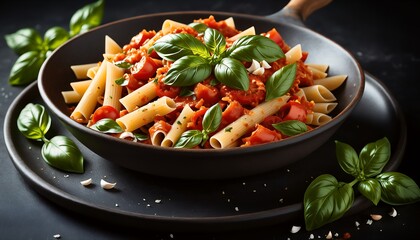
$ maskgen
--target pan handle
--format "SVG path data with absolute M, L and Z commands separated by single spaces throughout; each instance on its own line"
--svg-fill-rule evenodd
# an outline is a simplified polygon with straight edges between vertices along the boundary
M 329 4 L 333 0 L 290 0 L 288 4 L 284 8 L 277 12 L 273 14 L 266 16 L 268 18 L 275 21 L 280 22 L 287 22 L 296 25 L 304 26 L 304 21 L 315 11 Z

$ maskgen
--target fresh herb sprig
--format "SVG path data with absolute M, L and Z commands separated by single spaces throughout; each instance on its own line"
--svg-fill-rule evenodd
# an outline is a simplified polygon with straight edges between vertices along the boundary
M 42 38 L 40 33 L 35 28 L 23 28 L 11 34 L 5 35 L 5 39 L 8 46 L 19 56 L 13 66 L 9 75 L 9 85 L 26 85 L 37 79 L 39 71 L 43 63 L 54 50 L 71 38 L 79 34 L 87 31 L 95 27 L 100 25 L 103 17 L 104 9 L 104 0 L 99 0 L 81 8 L 75 12 L 71 18 L 68 31 L 62 27 L 53 27 L 47 30 Z
M 163 81 L 166 85 L 180 86 L 180 87 L 193 85 L 204 80 L 214 73 L 216 80 L 232 88 L 246 91 L 249 87 L 249 80 L 245 66 L 242 62 L 251 62 L 253 59 L 260 62 L 264 60 L 270 63 L 275 61 L 285 56 L 280 47 L 273 41 L 269 38 L 261 35 L 244 36 L 238 39 L 228 49 L 225 37 L 217 30 L 210 28 L 202 28 L 204 43 L 199 40 L 190 34 L 182 33 L 165 35 L 157 41 L 149 51 L 155 50 L 158 55 L 164 59 L 173 62 Z
M 59 135 L 47 140 L 46 135 L 51 125 L 51 119 L 45 109 L 45 107 L 39 104 L 28 103 L 21 111 L 18 117 L 17 124 L 19 130 L 26 138 L 44 142 L 41 152 L 45 162 L 58 169 L 70 172 L 80 173 L 84 173 L 84 164 L 83 166 L 84 159 L 82 153 L 74 142 L 68 137 Z
M 390 141 L 385 137 L 374 142 L 365 145 L 359 154 L 348 144 L 336 140 L 336 154 L 340 167 L 348 174 L 353 175 L 354 179 L 351 183 L 338 182 L 336 178 L 329 174 L 322 174 L 312 181 L 306 190 L 304 196 L 304 216 L 306 228 L 309 231 L 315 229 L 339 219 L 352 207 L 354 200 L 354 193 L 353 186 L 357 184 L 357 190 L 374 204 L 376 205 L 381 201 L 391 205 L 399 205 L 408 204 L 420 201 L 420 190 L 415 181 L 406 175 L 398 172 L 387 172 L 381 173 L 390 158 L 391 152 Z
M 217 130 L 220 125 L 222 118 L 222 111 L 220 105 L 216 103 L 207 110 L 204 115 L 202 122 L 203 130 L 199 131 L 200 130 L 190 130 L 183 132 L 178 140 L 174 145 L 174 148 L 192 148 L 199 145 L 203 146 L 209 138 L 209 134 Z

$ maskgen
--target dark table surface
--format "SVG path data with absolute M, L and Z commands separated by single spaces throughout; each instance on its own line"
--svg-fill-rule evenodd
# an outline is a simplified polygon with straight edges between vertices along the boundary
M 372 206 L 311 232 L 303 230 L 291 235 L 290 230 L 294 223 L 228 232 L 190 233 L 173 231 L 169 232 L 160 232 L 143 229 L 130 229 L 107 225 L 95 219 L 86 218 L 61 207 L 40 195 L 27 184 L 14 166 L 4 143 L 3 126 L 1 130 L 0 159 L 0 239 L 55 239 L 54 235 L 59 234 L 62 239 L 311 239 L 325 239 L 326 234 L 331 231 L 336 239 L 342 237 L 344 233 L 350 233 L 353 239 L 418 239 L 420 222 L 420 203 L 394 207 L 398 212 L 397 218 L 388 217 L 391 206 L 381 203 L 376 206 Z M 420 93 L 418 69 L 420 65 L 420 50 L 417 39 L 413 35 L 420 27 L 414 1 L 402 0 L 391 3 L 388 1 L 336 0 L 314 13 L 305 22 L 307 27 L 333 40 L 353 54 L 366 72 L 383 82 L 400 106 L 407 124 L 408 134 L 405 155 L 397 171 L 404 173 L 420 183 L 417 166 L 418 156 L 415 141 L 419 134 L 420 110 L 417 97 Z M 9 86 L 8 79 L 11 68 L 17 57 L 7 46 L 3 36 L 25 27 L 33 27 L 42 32 L 53 26 L 61 26 L 67 28 L 71 16 L 75 11 L 90 1 L 73 1 L 27 3 L 20 1 L 10 1 L 7 7 L 2 6 L 0 17 L 0 109 L 0 120 L 2 127 L 7 108 L 25 87 Z M 257 15 L 268 15 L 281 9 L 287 2 L 283 0 L 255 1 L 245 0 L 214 0 L 150 1 L 108 0 L 105 6 L 104 23 L 132 16 L 158 12 L 185 10 L 206 10 L 245 13 Z M 384 215 L 382 219 L 370 225 L 366 224 L 372 212 Z M 362 224 L 358 227 L 354 226 L 356 221 Z

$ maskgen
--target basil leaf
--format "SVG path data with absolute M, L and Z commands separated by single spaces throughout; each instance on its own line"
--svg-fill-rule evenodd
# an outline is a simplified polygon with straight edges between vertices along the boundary
M 48 29 L 44 35 L 44 44 L 46 44 L 47 45 L 49 50 L 54 50 L 57 48 L 69 39 L 70 37 L 69 33 L 64 28 L 60 27 L 55 27 Z
M 145 134 L 135 133 L 134 134 L 135 138 L 139 141 L 143 141 L 149 139 L 149 136 Z
M 45 142 L 42 148 L 42 156 L 45 161 L 50 165 L 58 169 L 70 172 L 83 173 L 84 171 L 83 161 L 84 161 L 82 154 L 75 143 L 69 138 L 65 136 L 55 136 L 49 141 Z
M 42 45 L 43 41 L 41 36 L 38 32 L 38 31 L 32 28 L 23 28 L 25 29 L 21 29 L 16 32 L 12 34 L 5 35 L 5 39 L 7 44 L 9 48 L 13 49 L 16 54 L 21 55 L 25 53 L 25 52 L 34 51 L 38 51 L 42 49 Z
M 207 25 L 203 23 L 194 22 L 187 25 L 193 28 L 199 33 L 204 33 L 204 32 L 208 27 Z
M 334 176 L 327 174 L 322 174 L 311 182 L 304 194 L 304 215 L 306 227 L 308 231 L 318 228 L 328 223 L 335 221 L 343 216 L 353 204 L 354 200 L 354 193 L 351 185 L 342 182 L 338 182 Z
M 134 65 L 130 63 L 125 61 L 117 61 L 119 62 L 115 62 L 114 65 L 120 68 L 127 69 L 131 68 L 131 67 Z
M 209 133 L 211 133 L 217 130 L 221 122 L 222 116 L 222 111 L 220 105 L 217 103 L 216 103 L 206 111 L 203 117 L 203 121 L 202 123 L 203 127 L 203 131 L 208 134 Z
M 171 61 L 175 61 L 185 56 L 191 55 L 195 55 L 200 56 L 203 58 L 210 58 L 210 53 L 206 46 L 199 40 L 193 36 L 189 34 L 183 33 L 177 34 L 169 34 L 162 37 L 154 43 L 153 48 L 160 57 L 167 60 Z
M 358 191 L 364 196 L 374 203 L 376 205 L 377 205 L 381 198 L 381 186 L 378 180 L 374 179 L 366 179 L 368 180 L 361 181 L 358 186 Z
M 46 58 L 45 54 L 38 52 L 34 51 L 30 51 L 25 53 L 18 57 L 18 58 L 12 67 L 9 77 L 9 84 L 14 85 L 24 85 L 34 81 L 38 76 L 39 71 L 43 63 Z
M 275 98 L 280 97 L 287 93 L 293 84 L 296 76 L 297 63 L 293 63 L 285 66 L 273 73 L 269 78 L 266 83 L 266 94 L 265 101 L 268 101 Z
M 17 121 L 17 125 L 19 130 L 26 138 L 38 140 L 42 140 L 49 129 L 51 125 L 51 119 L 43 106 L 39 104 L 28 103 L 21 111 L 18 117 Z
M 119 133 L 123 132 L 123 130 L 119 124 L 118 126 L 118 123 L 112 119 L 108 118 L 103 118 L 91 126 L 90 127 L 90 128 L 103 133 Z
M 174 148 L 192 148 L 198 145 L 202 142 L 203 137 L 203 133 L 201 131 L 195 130 L 190 130 L 183 133 L 178 140 L 174 145 Z
M 279 131 L 284 135 L 288 136 L 292 136 L 300 134 L 307 131 L 307 129 L 308 129 L 306 124 L 300 121 L 296 120 L 289 120 L 281 122 L 273 124 L 272 125 L 273 127 Z
M 226 42 L 225 38 L 220 32 L 216 30 L 211 28 L 207 28 L 204 33 L 204 42 L 206 45 L 214 55 L 212 56 L 218 56 L 224 52 L 226 48 Z
M 95 27 L 100 25 L 103 17 L 104 9 L 104 0 L 99 0 L 95 2 L 87 5 L 86 5 L 75 12 L 71 18 L 70 23 L 70 36 L 72 37 L 76 35 L 87 31 Z
M 242 61 L 250 62 L 254 59 L 259 62 L 264 60 L 270 63 L 275 61 L 285 56 L 281 48 L 273 41 L 269 38 L 264 36 L 258 35 L 251 35 L 247 36 L 244 36 L 236 40 L 228 50 L 227 53 L 228 56 L 236 59 Z
M 359 155 L 364 173 L 365 177 L 372 177 L 377 175 L 382 172 L 383 167 L 385 166 L 389 159 L 391 154 L 391 148 L 390 143 L 386 137 L 372 143 L 367 144 L 361 151 Z
M 214 74 L 217 80 L 222 83 L 229 87 L 241 90 L 247 91 L 249 87 L 249 80 L 247 72 L 245 66 L 239 61 L 233 58 L 228 57 L 221 59 L 220 63 L 216 64 L 214 70 Z
M 347 173 L 357 178 L 360 174 L 362 171 L 361 167 L 361 163 L 357 154 L 353 147 L 348 144 L 337 141 L 335 141 L 336 145 L 336 157 L 341 168 Z
M 396 172 L 385 172 L 375 177 L 380 183 L 382 189 L 381 200 L 386 203 L 393 205 L 398 205 L 414 203 L 420 201 L 420 191 L 419 187 L 413 179 L 402 173 Z
M 168 85 L 179 86 L 190 86 L 202 81 L 209 77 L 212 71 L 212 66 L 204 59 L 198 56 L 192 55 L 188 55 L 190 56 L 185 56 L 179 59 L 172 64 L 169 70 L 163 80 L 164 83 Z

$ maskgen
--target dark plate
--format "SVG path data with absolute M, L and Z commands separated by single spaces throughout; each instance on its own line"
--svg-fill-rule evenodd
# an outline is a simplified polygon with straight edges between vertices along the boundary
M 305 189 L 314 178 L 323 173 L 333 174 L 340 182 L 353 180 L 341 170 L 335 157 L 335 148 L 334 139 L 350 144 L 358 151 L 366 144 L 386 136 L 391 141 L 392 155 L 384 171 L 396 170 L 400 163 L 406 146 L 406 128 L 404 119 L 394 98 L 380 81 L 367 74 L 365 90 L 363 98 L 349 118 L 331 139 L 319 149 L 306 158 L 279 170 L 251 177 L 222 180 L 192 180 L 170 179 L 146 175 L 123 168 L 103 159 L 89 150 L 71 136 L 52 114 L 52 126 L 46 137 L 50 138 L 57 134 L 69 136 L 77 143 L 85 157 L 85 174 L 71 174 L 54 169 L 45 163 L 41 156 L 42 143 L 26 139 L 17 129 L 16 120 L 22 108 L 28 103 L 43 103 L 35 82 L 26 88 L 15 100 L 10 107 L 5 119 L 4 136 L 7 148 L 13 162 L 26 181 L 39 193 L 62 207 L 114 224 L 120 224 L 125 226 L 160 230 L 195 231 L 203 230 L 210 231 L 229 230 L 282 223 L 303 218 L 302 202 Z M 352 214 L 368 207 L 372 204 L 361 196 L 357 195 L 354 205 L 347 214 Z M 117 183 L 116 188 L 111 190 L 103 190 L 100 185 L 101 179 Z M 80 181 L 91 178 L 94 184 L 88 187 L 81 186 Z

